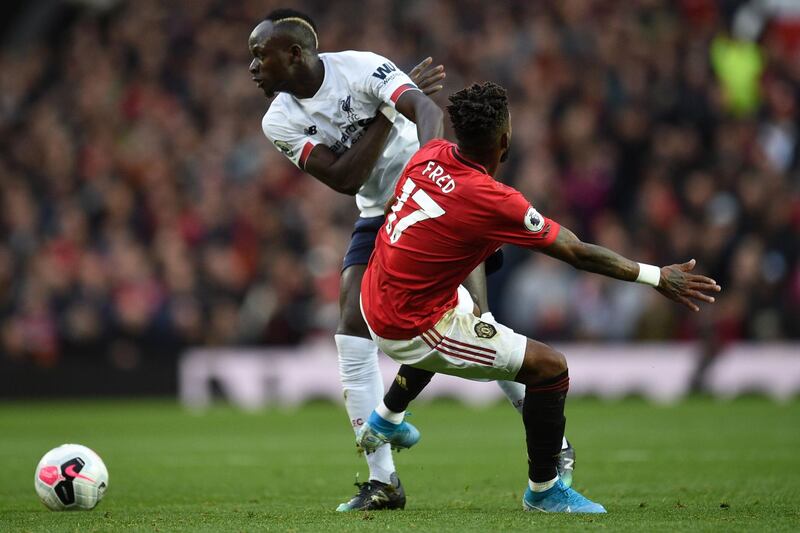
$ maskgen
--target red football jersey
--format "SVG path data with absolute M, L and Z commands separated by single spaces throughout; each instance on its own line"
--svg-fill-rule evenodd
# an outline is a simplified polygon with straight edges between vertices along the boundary
M 483 167 L 464 158 L 454 143 L 437 139 L 428 143 L 413 156 L 402 173 L 396 187 L 396 200 L 379 233 L 361 288 L 362 306 L 369 325 L 376 334 L 387 339 L 410 339 L 434 326 L 444 313 L 456 305 L 457 288 L 476 267 L 506 242 L 532 249 L 552 244 L 558 234 L 559 225 L 539 214 L 519 191 L 500 183 L 487 174 Z

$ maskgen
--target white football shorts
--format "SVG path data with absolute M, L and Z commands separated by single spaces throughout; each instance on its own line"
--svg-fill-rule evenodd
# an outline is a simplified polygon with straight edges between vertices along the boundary
M 462 285 L 458 287 L 458 302 L 456 307 L 446 312 L 434 327 L 409 340 L 396 340 L 380 338 L 370 329 L 371 336 L 381 350 L 396 362 L 439 373 L 448 374 L 475 380 L 513 380 L 522 366 L 527 342 L 526 337 L 499 323 L 477 317 L 473 313 L 474 303 L 469 293 Z

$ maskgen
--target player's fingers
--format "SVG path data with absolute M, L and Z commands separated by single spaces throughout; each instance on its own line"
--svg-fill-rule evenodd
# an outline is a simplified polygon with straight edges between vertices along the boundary
M 685 272 L 692 271 L 696 263 L 695 259 L 691 259 L 691 260 L 685 263 L 680 265 L 680 269 Z
M 425 58 L 412 69 L 412 73 L 416 72 L 416 73 L 420 72 L 425 68 L 432 63 L 432 57 L 428 56 L 430 57 Z
M 410 77 L 418 76 L 426 67 L 432 63 L 433 59 L 429 56 L 422 61 L 412 69 L 410 73 Z
M 710 303 L 714 303 L 715 299 L 714 297 L 695 290 L 690 290 L 685 292 L 685 294 L 692 298 L 696 300 L 704 301 Z
M 427 87 L 423 89 L 424 94 L 428 95 L 429 96 L 438 92 L 442 90 L 443 89 L 443 85 L 439 84 L 441 85 L 430 86 L 432 87 Z
M 424 77 L 421 77 L 419 83 L 418 81 L 418 86 L 425 85 L 429 85 L 437 83 L 442 80 L 446 77 L 445 73 L 441 71 L 437 72 L 434 72 L 430 74 L 425 73 Z
M 687 298 L 681 295 L 676 294 L 673 299 L 689 308 L 690 309 L 695 312 L 699 311 L 699 307 Z
M 716 282 L 716 281 L 710 278 L 703 276 L 697 275 L 693 275 L 689 277 L 690 282 L 695 283 L 717 287 L 714 289 L 709 289 L 718 291 L 722 289 Z
M 711 291 L 718 292 L 722 289 L 719 286 L 713 283 L 699 282 L 692 281 L 688 284 L 688 288 L 695 290 L 706 291 Z
M 420 81 L 429 79 L 435 77 L 444 75 L 444 68 L 441 64 L 436 67 L 432 68 L 428 68 L 418 73 L 417 78 Z

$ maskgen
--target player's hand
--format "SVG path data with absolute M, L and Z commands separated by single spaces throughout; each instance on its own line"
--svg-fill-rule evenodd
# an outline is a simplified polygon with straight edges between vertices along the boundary
M 446 77 L 446 74 L 443 65 L 439 65 L 431 67 L 433 61 L 432 57 L 428 57 L 413 68 L 409 75 L 411 79 L 424 93 L 429 96 L 438 92 L 443 89 L 443 84 L 439 83 Z
M 659 284 L 655 289 L 668 298 L 684 305 L 695 312 L 699 310 L 699 306 L 692 300 L 710 303 L 714 303 L 715 298 L 706 293 L 720 292 L 721 288 L 713 279 L 703 276 L 690 273 L 697 263 L 693 259 L 685 263 L 666 266 L 661 268 L 661 276 Z

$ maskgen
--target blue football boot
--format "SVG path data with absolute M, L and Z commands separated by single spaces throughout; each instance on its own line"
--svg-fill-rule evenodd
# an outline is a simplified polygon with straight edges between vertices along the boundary
M 356 443 L 359 449 L 369 454 L 384 444 L 389 443 L 392 449 L 398 451 L 409 448 L 417 443 L 420 439 L 420 433 L 418 429 L 408 422 L 404 421 L 398 424 L 394 424 L 384 419 L 373 410 L 368 419 L 361 427 L 356 438 Z
M 605 507 L 589 500 L 573 489 L 568 488 L 560 478 L 554 486 L 547 490 L 542 492 L 534 492 L 528 487 L 525 492 L 522 501 L 524 510 L 529 511 L 539 511 L 551 513 L 606 513 Z

